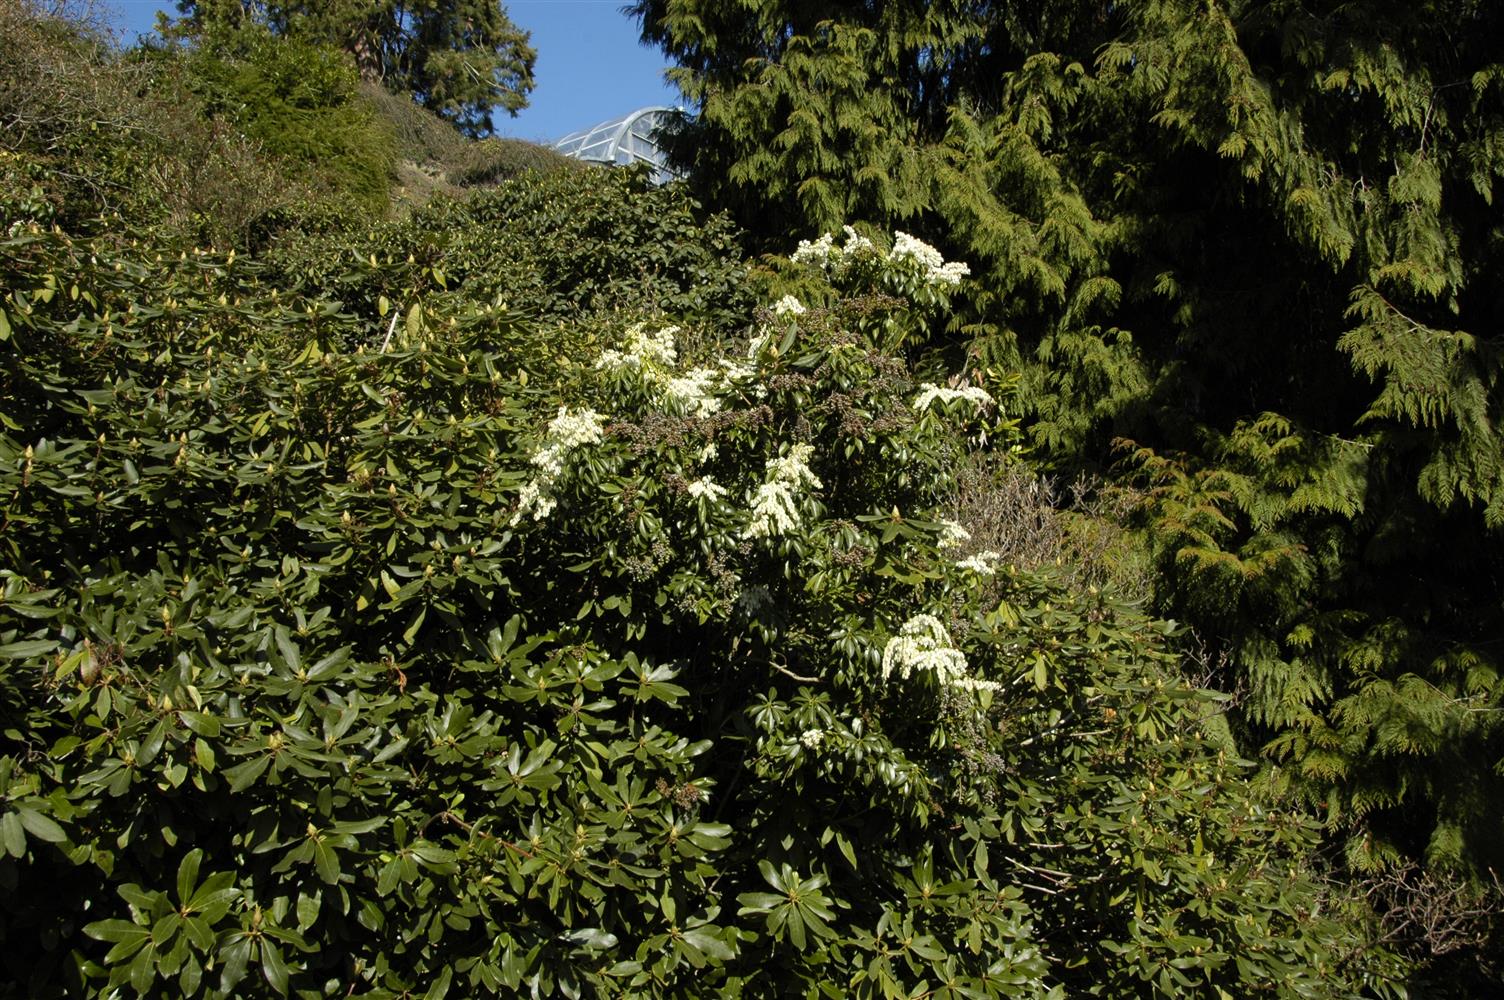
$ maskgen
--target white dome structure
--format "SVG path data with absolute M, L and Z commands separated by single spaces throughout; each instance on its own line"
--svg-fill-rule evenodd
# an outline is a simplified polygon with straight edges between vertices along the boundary
M 656 140 L 658 130 L 683 113 L 669 107 L 646 107 L 626 115 L 568 135 L 554 143 L 552 148 L 565 155 L 588 162 L 607 164 L 628 165 L 641 162 L 652 166 L 654 183 L 665 183 L 679 175 L 668 167 L 666 153 Z

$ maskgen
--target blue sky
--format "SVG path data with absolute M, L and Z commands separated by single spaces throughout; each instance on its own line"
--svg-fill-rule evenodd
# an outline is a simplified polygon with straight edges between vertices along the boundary
M 502 115 L 496 122 L 499 133 L 536 141 L 551 140 L 648 105 L 679 105 L 678 92 L 662 79 L 667 64 L 659 51 L 639 45 L 636 22 L 619 12 L 624 0 L 504 0 L 513 22 L 532 32 L 532 44 L 539 51 L 530 106 L 513 119 Z M 172 3 L 155 0 L 108 0 L 107 6 L 114 8 L 113 23 L 128 45 L 138 33 L 151 31 L 158 9 L 172 10 Z

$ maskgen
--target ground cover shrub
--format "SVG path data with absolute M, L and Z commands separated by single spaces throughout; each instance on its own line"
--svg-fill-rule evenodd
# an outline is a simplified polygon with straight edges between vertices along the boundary
M 1354 905 L 1310 867 L 1311 823 L 1258 797 L 1217 719 L 1218 697 L 1187 684 L 1165 646 L 1172 627 L 1143 617 L 1105 589 L 1069 589 L 1052 573 L 1009 568 L 942 517 L 956 501 L 953 473 L 980 439 L 1016 434 L 986 385 L 881 350 L 943 316 L 947 285 L 912 244 L 849 243 L 824 261 L 797 253 L 819 298 L 786 296 L 748 317 L 746 346 L 691 364 L 660 320 L 624 314 L 604 346 L 570 324 L 542 324 L 486 295 L 455 295 L 435 275 L 397 311 L 357 309 L 345 291 L 411 265 L 355 246 L 294 288 L 276 263 L 155 243 L 90 241 L 20 224 L 0 244 L 0 576 L 0 882 L 13 902 L 0 917 L 6 978 L 27 996 L 457 996 L 499 992 L 552 996 L 1357 996 L 1398 976 Z

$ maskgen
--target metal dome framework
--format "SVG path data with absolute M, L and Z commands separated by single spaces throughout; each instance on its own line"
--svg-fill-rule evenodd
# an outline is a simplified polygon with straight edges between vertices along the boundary
M 657 131 L 682 112 L 671 108 L 658 106 L 639 109 L 625 116 L 567 135 L 553 144 L 554 149 L 565 155 L 588 162 L 622 165 L 646 163 L 652 167 L 654 181 L 661 184 L 673 179 L 678 175 L 668 167 L 666 153 L 656 140 Z

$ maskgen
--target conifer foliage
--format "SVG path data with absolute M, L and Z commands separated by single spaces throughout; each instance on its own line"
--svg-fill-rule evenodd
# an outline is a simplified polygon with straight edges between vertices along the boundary
M 843 222 L 903 223 L 971 262 L 978 274 L 952 332 L 979 353 L 1022 366 L 1030 432 L 1039 455 L 1062 467 L 1111 463 L 1148 490 L 1147 526 L 1160 567 L 1159 602 L 1230 653 L 1228 684 L 1246 690 L 1241 729 L 1271 764 L 1271 774 L 1327 811 L 1360 871 L 1407 856 L 1478 874 L 1503 862 L 1504 685 L 1498 636 L 1504 633 L 1504 391 L 1501 382 L 1504 155 L 1504 7 L 1476 0 L 1352 4 L 1313 0 L 802 3 L 637 2 L 643 35 L 677 60 L 676 78 L 700 112 L 685 132 L 705 194 L 779 239 Z

